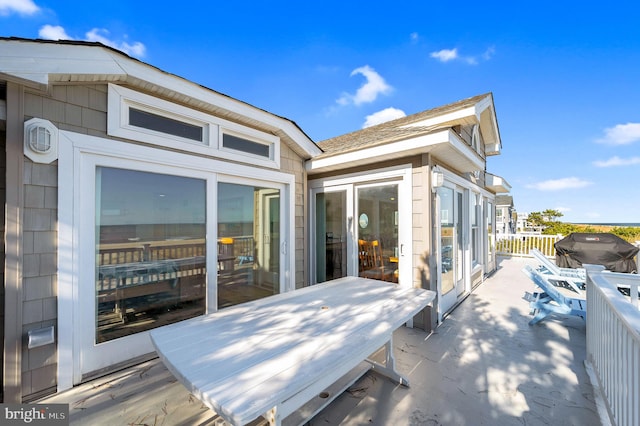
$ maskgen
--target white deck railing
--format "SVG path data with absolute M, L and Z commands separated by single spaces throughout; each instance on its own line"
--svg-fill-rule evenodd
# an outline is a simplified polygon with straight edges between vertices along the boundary
M 521 256 L 530 257 L 530 250 L 534 248 L 538 250 L 548 257 L 555 257 L 555 248 L 553 244 L 564 237 L 560 235 L 543 235 L 535 234 L 522 233 L 518 234 L 496 234 L 496 252 L 501 255 L 514 256 Z
M 587 337 L 587 365 L 591 367 L 596 379 L 593 385 L 598 387 L 604 399 L 611 423 L 617 426 L 640 426 L 640 311 L 638 307 L 638 291 L 640 287 L 640 275 L 616 273 L 604 271 L 602 266 L 586 265 L 587 275 L 587 304 L 588 308 L 586 321 Z M 629 297 L 623 296 L 617 288 L 629 289 Z

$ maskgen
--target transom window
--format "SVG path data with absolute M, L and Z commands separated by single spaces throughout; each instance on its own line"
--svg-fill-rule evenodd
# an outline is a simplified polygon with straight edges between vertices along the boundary
M 270 158 L 270 146 L 266 144 L 255 142 L 248 139 L 225 133 L 223 136 L 223 147 L 246 153 L 260 156 Z
M 143 142 L 195 154 L 221 158 L 274 169 L 280 169 L 280 138 L 270 133 L 227 120 L 210 114 L 116 85 L 109 84 L 108 101 L 107 131 L 109 135 Z
M 196 141 L 203 142 L 203 126 L 195 125 L 132 107 L 129 110 L 129 124 L 134 126 L 156 131 Z

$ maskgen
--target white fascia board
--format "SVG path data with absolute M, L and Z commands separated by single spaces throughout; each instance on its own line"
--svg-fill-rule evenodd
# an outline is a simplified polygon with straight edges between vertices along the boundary
M 440 143 L 445 143 L 448 139 L 447 135 L 448 130 L 442 130 L 442 131 L 383 145 L 374 146 L 345 153 L 318 159 L 313 159 L 307 162 L 305 166 L 307 171 L 315 171 L 320 169 L 340 167 L 347 164 L 360 163 L 364 160 L 382 157 L 397 156 L 398 153 L 408 152 Z
M 501 177 L 487 172 L 485 175 L 485 186 L 493 190 L 497 193 L 509 193 L 512 187 L 505 179 Z
M 215 92 L 196 83 L 151 67 L 147 64 L 118 55 L 114 52 L 112 57 L 126 74 L 144 81 L 159 88 L 166 88 L 185 96 L 191 97 L 260 122 L 266 125 L 280 129 L 287 134 L 311 157 L 322 153 L 321 149 L 296 126 L 291 121 L 225 95 Z M 152 93 L 155 88 L 151 88 Z
M 499 154 L 501 145 L 496 116 L 491 100 L 488 96 L 477 104 L 477 118 L 480 125 L 484 140 L 485 150 L 491 153 L 490 155 L 495 155 Z
M 456 135 L 453 131 L 449 131 L 449 142 L 452 148 L 456 150 L 460 155 L 465 157 L 468 160 L 474 165 L 474 170 L 484 170 L 485 166 L 485 161 L 466 143 Z
M 370 163 L 377 160 L 396 158 L 427 152 L 431 149 L 439 145 L 448 145 L 450 149 L 454 149 L 476 165 L 478 170 L 484 169 L 484 163 L 480 157 L 466 155 L 465 152 L 470 152 L 470 148 L 451 131 L 447 128 L 436 132 L 383 145 L 375 146 L 324 158 L 313 159 L 305 163 L 306 170 L 310 172 L 343 168 L 347 165 L 353 165 Z
M 30 86 L 44 88 L 49 82 L 49 74 L 93 74 L 124 75 L 123 71 L 119 66 L 105 50 L 94 46 L 62 45 L 51 43 L 47 43 L 12 41 L 0 41 L 0 72 L 32 84 Z
M 479 121 L 481 115 L 484 110 L 492 106 L 492 102 L 490 96 L 486 96 L 486 97 L 479 101 L 475 104 L 476 116 Z
M 6 40 L 0 42 L 0 73 L 14 78 L 32 87 L 45 90 L 50 81 L 50 75 L 92 75 L 101 76 L 104 80 L 113 81 L 129 78 L 146 82 L 155 87 L 145 87 L 152 92 L 164 89 L 214 105 L 283 131 L 287 134 L 311 157 L 322 153 L 321 149 L 292 122 L 238 100 L 225 96 L 178 76 L 170 74 L 143 62 L 130 58 L 104 47 Z

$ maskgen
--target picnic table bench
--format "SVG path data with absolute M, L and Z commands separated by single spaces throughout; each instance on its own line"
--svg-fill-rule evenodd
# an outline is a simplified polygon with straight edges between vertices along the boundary
M 207 406 L 234 426 L 246 424 L 262 416 L 272 424 L 302 424 L 318 412 L 371 368 L 407 387 L 409 381 L 395 370 L 392 341 L 393 332 L 434 301 L 435 292 L 358 277 L 345 277 L 320 284 L 238 305 L 151 331 L 151 339 L 161 360 L 178 380 Z M 379 363 L 369 360 L 370 355 L 385 347 L 385 362 Z

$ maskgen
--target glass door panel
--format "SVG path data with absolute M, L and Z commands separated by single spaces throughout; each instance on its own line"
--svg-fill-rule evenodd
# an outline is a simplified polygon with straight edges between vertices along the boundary
M 315 228 L 316 254 L 316 283 L 347 276 L 347 231 L 346 227 L 347 203 L 347 191 L 338 191 L 336 192 L 324 192 L 316 194 L 315 204 L 316 214 L 315 218 L 316 224 Z
M 357 189 L 357 198 L 358 262 L 359 276 L 393 282 L 398 282 L 399 253 L 398 246 L 398 185 L 394 184 L 362 187 Z
M 454 287 L 455 278 L 454 271 L 455 260 L 454 257 L 454 243 L 456 239 L 455 234 L 454 220 L 455 216 L 454 203 L 454 193 L 453 189 L 445 187 L 439 187 L 437 193 L 439 198 L 440 214 L 440 222 L 439 226 L 440 232 L 441 273 L 441 291 L 442 295 L 449 293 Z
M 456 250 L 455 262 L 456 266 L 456 292 L 459 296 L 464 290 L 464 263 L 465 255 L 464 257 L 463 231 L 464 221 L 463 223 L 464 211 L 466 208 L 466 204 L 464 200 L 463 192 L 456 190 L 456 202 L 454 207 L 456 220 L 455 222 L 456 242 L 455 246 Z
M 206 180 L 106 167 L 96 167 L 96 240 L 95 344 L 101 343 L 185 319 L 204 314 L 206 287 L 205 218 Z
M 231 183 L 218 183 L 218 288 L 217 293 L 218 309 L 280 293 L 280 199 L 280 189 L 258 187 Z

